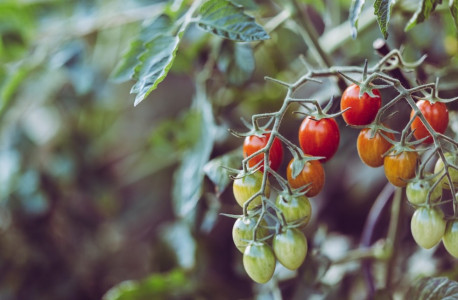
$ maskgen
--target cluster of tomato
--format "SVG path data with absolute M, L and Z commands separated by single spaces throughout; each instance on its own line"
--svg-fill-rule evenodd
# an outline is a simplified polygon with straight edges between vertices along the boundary
M 262 204 L 260 191 L 263 180 L 263 169 L 264 154 L 258 154 L 247 161 L 250 168 L 260 167 L 257 171 L 239 176 L 234 180 L 233 190 L 235 198 L 242 207 L 246 201 L 251 200 L 247 210 L 255 213 L 238 218 L 233 227 L 233 242 L 243 254 L 244 267 L 250 277 L 256 282 L 265 283 L 272 277 L 275 269 L 276 259 L 288 269 L 295 270 L 302 264 L 307 253 L 307 241 L 303 233 L 298 228 L 305 226 L 310 219 L 311 209 L 308 197 L 315 197 L 324 186 L 325 174 L 322 165 L 335 154 L 339 146 L 340 134 L 336 121 L 327 114 L 308 115 L 303 121 L 299 130 L 299 144 L 306 157 L 302 170 L 294 170 L 294 157 L 289 163 L 286 170 L 287 183 L 294 191 L 304 191 L 298 194 L 284 191 L 277 197 L 274 208 L 278 211 L 286 223 L 276 227 L 276 233 L 272 236 L 264 216 L 260 219 L 258 207 Z M 416 173 L 419 156 L 415 148 L 407 143 L 399 143 L 395 141 L 394 131 L 374 121 L 382 105 L 380 92 L 375 89 L 360 96 L 360 87 L 353 83 L 343 92 L 341 100 L 341 113 L 345 123 L 362 128 L 357 139 L 357 150 L 362 161 L 370 167 L 384 166 L 385 174 L 389 182 L 398 187 L 407 187 L 407 195 L 410 202 L 419 206 L 412 219 L 412 233 L 416 242 L 422 247 L 431 248 L 443 238 L 445 247 L 454 256 L 458 257 L 458 220 L 445 223 L 443 212 L 439 209 L 425 204 L 440 198 L 442 194 L 442 187 L 447 188 L 448 180 L 442 175 L 445 171 L 443 161 L 437 160 L 435 174 L 442 178 L 440 183 L 436 183 L 434 191 L 429 192 L 434 183 L 431 176 L 421 176 Z M 448 112 L 444 103 L 419 100 L 417 106 L 433 129 L 440 134 L 444 133 L 448 124 Z M 253 135 L 245 138 L 243 153 L 245 158 L 266 147 L 270 137 L 270 132 L 261 136 Z M 411 129 L 415 138 L 425 143 L 434 142 L 429 132 L 412 109 L 411 120 Z M 281 164 L 283 153 L 281 141 L 275 137 L 269 151 L 268 165 L 273 171 L 277 171 Z M 447 163 L 457 166 L 458 161 L 457 154 L 446 153 Z M 454 182 L 458 187 L 458 171 L 450 167 L 448 171 Z M 267 176 L 263 195 L 267 200 L 270 195 L 270 184 Z M 271 241 L 272 247 L 267 243 Z M 252 199 L 255 194 L 259 195 Z

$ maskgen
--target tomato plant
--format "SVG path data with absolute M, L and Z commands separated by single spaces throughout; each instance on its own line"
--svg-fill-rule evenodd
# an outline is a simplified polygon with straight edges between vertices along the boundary
M 458 155 L 450 152 L 445 152 L 444 155 L 447 162 L 455 166 L 458 166 Z M 454 186 L 458 188 L 458 170 L 451 167 L 448 167 L 448 171 L 451 178 Z M 435 165 L 434 172 L 435 174 L 440 175 L 444 174 L 444 163 L 440 156 Z M 444 189 L 450 189 L 450 184 L 448 179 L 446 176 L 442 178 L 441 182 Z
M 390 183 L 398 187 L 404 187 L 407 185 L 407 181 L 415 176 L 415 172 L 418 159 L 418 154 L 414 151 L 403 151 L 397 154 L 390 154 L 384 157 L 384 168 L 385 174 Z
M 283 214 L 287 223 L 293 223 L 300 222 L 303 226 L 307 225 L 310 219 L 312 210 L 311 206 L 310 201 L 306 196 L 297 196 L 291 195 L 287 193 L 281 193 L 277 198 L 275 203 L 277 207 Z
M 275 256 L 270 246 L 263 242 L 251 242 L 246 248 L 243 255 L 243 263 L 245 270 L 251 279 L 259 283 L 265 283 L 271 279 L 274 273 L 276 261 Z
M 282 232 L 275 235 L 272 243 L 275 256 L 282 265 L 291 270 L 295 270 L 301 266 L 305 259 L 308 250 L 307 241 L 303 233 L 297 229 L 287 229 Z
M 426 249 L 429 249 L 436 245 L 441 240 L 444 235 L 446 224 L 444 220 L 444 213 L 439 209 L 435 208 L 419 207 L 415 212 L 412 217 L 411 222 L 411 232 L 414 239 L 418 245 Z
M 245 158 L 254 153 L 262 149 L 266 146 L 268 141 L 270 137 L 270 133 L 266 133 L 261 138 L 255 135 L 247 136 L 244 141 L 243 148 L 243 154 Z M 270 148 L 269 159 L 269 165 L 274 171 L 278 170 L 281 164 L 283 156 L 283 148 L 281 142 L 278 138 L 274 138 L 272 147 Z M 259 154 L 249 160 L 249 166 L 253 167 L 262 162 L 264 158 L 264 154 Z M 264 168 L 262 164 L 260 170 L 263 172 Z
M 427 197 L 428 193 L 432 188 L 435 180 L 421 179 L 417 179 L 408 183 L 406 189 L 406 195 L 409 202 L 415 205 L 423 204 L 427 201 Z M 437 184 L 431 193 L 430 200 L 435 201 L 439 200 L 442 194 L 442 189 L 441 184 Z
M 448 252 L 449 253 L 456 258 L 458 258 L 458 220 L 452 220 L 447 222 L 446 230 L 442 239 L 444 246 Z
M 321 162 L 325 162 L 331 158 L 336 152 L 338 148 L 340 139 L 340 134 L 338 126 L 336 122 L 333 118 L 325 118 L 317 120 L 312 117 L 308 116 L 303 121 L 299 129 L 299 143 L 304 153 L 313 156 L 322 156 Z
M 253 239 L 253 234 L 259 217 L 246 217 L 242 216 L 235 221 L 232 232 L 233 240 L 235 245 L 242 254 L 248 245 Z M 269 235 L 269 231 L 267 228 L 267 222 L 263 219 L 262 219 L 256 233 L 256 238 L 261 239 Z
M 257 193 L 261 191 L 263 174 L 259 170 L 251 174 L 244 174 L 240 173 L 234 181 L 233 186 L 233 193 L 236 200 L 239 205 L 243 207 L 244 203 Z M 261 204 L 261 196 L 256 196 L 249 205 L 248 208 L 251 209 Z M 270 184 L 267 182 L 265 192 L 266 197 L 269 197 L 270 193 Z
M 421 100 L 416 103 L 418 108 L 424 116 L 427 121 L 436 132 L 440 133 L 444 133 L 447 128 L 449 121 L 449 114 L 447 108 L 445 104 L 440 102 L 431 102 L 427 100 Z M 423 123 L 417 115 L 413 121 L 411 125 L 411 130 L 415 132 L 413 133 L 415 137 L 418 140 L 428 137 L 423 143 L 432 143 L 433 139 Z M 411 112 L 410 118 L 414 118 L 415 113 L 414 109 Z
M 347 109 L 342 115 L 345 122 L 349 125 L 367 125 L 371 123 L 375 118 L 381 106 L 381 96 L 379 90 L 373 88 L 372 93 L 376 96 L 372 97 L 365 92 L 360 98 L 360 88 L 357 84 L 352 84 L 346 88 L 342 95 L 341 100 L 341 111 Z
M 291 187 L 295 189 L 305 187 L 304 190 L 308 190 L 305 195 L 308 197 L 313 197 L 317 195 L 322 189 L 324 185 L 325 179 L 325 175 L 324 170 L 320 162 L 316 160 L 310 160 L 305 163 L 303 168 L 300 172 L 295 178 L 293 175 L 293 167 L 294 159 L 292 159 L 287 167 L 287 179 Z
M 357 140 L 357 148 L 358 154 L 361 160 L 367 165 L 371 167 L 379 167 L 383 165 L 384 159 L 383 155 L 393 146 L 387 139 L 385 139 L 382 135 L 378 129 L 374 135 L 372 128 L 365 128 L 360 131 Z M 394 140 L 394 134 L 390 132 L 382 131 L 390 139 Z

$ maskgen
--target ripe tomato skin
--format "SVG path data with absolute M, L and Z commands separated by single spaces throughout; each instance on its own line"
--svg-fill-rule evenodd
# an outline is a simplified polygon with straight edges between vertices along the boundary
M 411 229 L 412 235 L 417 244 L 425 249 L 429 249 L 439 243 L 443 236 L 446 228 L 446 224 L 442 210 L 435 208 L 419 207 L 415 212 L 411 220 Z
M 447 224 L 446 228 L 445 233 L 442 239 L 444 246 L 448 252 L 450 254 L 456 258 L 458 258 L 458 220 L 453 220 L 455 221 L 448 221 Z
M 233 240 L 235 245 L 242 254 L 250 242 L 246 241 L 249 241 L 253 239 L 253 232 L 258 219 L 257 217 L 250 217 L 243 217 L 238 218 L 234 224 L 232 232 Z M 256 233 L 256 238 L 260 239 L 269 235 L 269 231 L 267 228 L 267 222 L 263 219 L 262 219 Z
M 342 111 L 350 107 L 350 109 L 346 111 L 342 114 L 343 118 L 348 125 L 367 125 L 371 123 L 375 118 L 381 106 L 381 96 L 379 90 L 375 89 L 371 90 L 376 97 L 371 97 L 365 92 L 361 98 L 359 96 L 360 88 L 357 84 L 353 84 L 348 86 L 342 95 L 341 100 L 341 111 Z
M 296 178 L 293 178 L 292 173 L 292 164 L 294 160 L 293 158 L 287 166 L 287 179 L 291 187 L 295 189 L 299 188 L 311 183 L 311 185 L 307 187 L 308 191 L 305 195 L 308 197 L 313 197 L 317 195 L 322 189 L 324 185 L 325 179 L 325 175 L 324 170 L 320 162 L 316 160 L 309 161 L 305 163 L 304 167 L 300 173 Z
M 243 259 L 243 263 L 245 270 L 251 279 L 258 283 L 262 284 L 268 282 L 272 278 L 275 268 L 276 260 L 272 248 L 263 242 L 251 242 L 246 248 L 244 252 Z
M 287 268 L 291 270 L 295 270 L 299 268 L 304 261 L 307 254 L 308 247 L 306 238 L 302 232 L 297 229 L 292 229 L 290 228 L 276 235 L 275 236 L 272 243 L 274 253 L 276 257 L 281 264 Z
M 408 183 L 406 189 L 406 195 L 409 202 L 415 205 L 425 204 L 427 200 L 427 195 L 429 191 L 432 187 L 435 181 L 432 180 L 420 179 L 419 180 L 415 180 Z M 442 194 L 442 188 L 440 182 L 434 189 L 431 194 L 430 201 L 438 201 Z
M 340 132 L 336 121 L 332 118 L 325 118 L 318 120 L 318 121 L 309 116 L 303 120 L 299 130 L 299 143 L 304 153 L 313 156 L 321 156 L 326 157 L 319 161 L 324 162 L 328 160 L 336 153 L 338 148 L 340 139 Z
M 384 158 L 382 155 L 388 151 L 392 147 L 391 143 L 382 136 L 378 130 L 372 139 L 372 129 L 368 128 L 363 128 L 360 132 L 357 139 L 357 148 L 358 154 L 361 160 L 367 165 L 374 168 L 382 166 L 384 162 Z M 393 133 L 383 132 L 386 136 L 393 140 L 395 138 Z
M 238 204 L 242 207 L 247 200 L 256 193 L 260 191 L 262 183 L 262 179 L 263 175 L 260 171 L 256 171 L 256 172 L 234 180 L 233 187 L 233 193 L 236 200 Z M 261 196 L 257 196 L 249 205 L 248 208 L 252 209 L 257 206 L 261 205 Z M 268 180 L 266 185 L 265 194 L 267 198 L 270 194 L 270 185 Z
M 291 223 L 300 221 L 301 225 L 305 227 L 308 223 L 310 219 L 312 210 L 311 205 L 309 199 L 305 196 L 296 196 L 280 194 L 277 198 L 275 203 L 278 209 L 280 209 L 284 216 L 287 223 Z
M 444 133 L 447 128 L 449 121 L 449 114 L 446 106 L 444 103 L 438 102 L 431 103 L 426 100 L 419 100 L 416 104 L 428 122 L 435 131 L 439 133 Z M 430 137 L 422 143 L 432 143 L 433 139 L 421 120 L 418 115 L 411 124 L 411 131 L 415 130 L 413 136 L 418 140 L 428 136 Z M 410 119 L 414 116 L 415 112 L 413 109 L 411 112 Z
M 265 147 L 270 137 L 270 133 L 266 133 L 263 137 L 258 137 L 254 135 L 246 137 L 244 141 L 243 148 L 243 154 L 244 158 L 245 158 L 259 150 Z M 281 142 L 278 138 L 275 138 L 271 147 L 269 155 L 269 162 L 270 166 L 274 171 L 278 170 L 281 164 L 283 157 L 283 148 Z M 256 165 L 264 159 L 264 153 L 257 155 L 249 160 L 248 164 L 251 168 Z M 262 173 L 264 169 L 262 165 L 260 169 Z
M 385 174 L 389 182 L 398 187 L 405 187 L 407 184 L 406 180 L 413 178 L 415 176 L 415 172 L 418 156 L 417 152 L 405 151 L 395 155 L 391 155 L 385 156 L 384 161 L 384 168 Z
M 453 184 L 455 188 L 458 188 L 458 170 L 457 170 L 450 167 L 448 169 L 450 175 L 452 179 Z M 445 153 L 444 154 L 445 158 L 448 163 L 451 164 L 458 165 L 458 156 L 453 154 L 449 152 Z M 434 172 L 436 174 L 443 174 L 444 172 L 444 164 L 441 158 L 439 158 L 435 165 Z M 441 180 L 442 186 L 442 188 L 450 190 L 450 184 L 447 177 L 445 177 Z

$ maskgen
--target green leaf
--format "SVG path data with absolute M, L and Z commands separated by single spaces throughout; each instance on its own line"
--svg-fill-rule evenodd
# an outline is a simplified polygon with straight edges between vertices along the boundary
M 427 277 L 419 280 L 410 288 L 405 299 L 427 300 L 450 300 L 458 298 L 458 282 L 452 281 L 445 277 Z
M 385 39 L 387 39 L 388 35 L 388 31 L 387 33 L 389 21 L 390 20 L 391 8 L 394 2 L 393 0 L 376 0 L 374 3 L 374 12 L 377 18 L 377 21 L 379 25 L 379 27 Z
M 258 6 L 254 0 L 229 0 L 232 2 L 236 5 L 244 7 L 245 9 L 254 10 L 258 9 Z
M 357 26 L 359 17 L 363 6 L 365 2 L 365 0 L 352 0 L 352 2 L 350 8 L 349 19 L 350 21 L 352 38 L 355 39 L 357 36 Z
M 229 176 L 231 172 L 224 168 L 225 167 L 235 169 L 240 167 L 241 162 L 243 158 L 241 149 L 237 149 L 228 153 L 210 160 L 204 167 L 203 169 L 205 173 L 209 178 L 216 186 L 216 192 L 218 195 L 222 194 L 227 187 L 232 181 Z
M 198 123 L 200 127 L 200 134 L 193 147 L 184 156 L 181 164 L 174 176 L 173 203 L 175 214 L 180 217 L 185 217 L 192 218 L 197 204 L 202 194 L 202 187 L 204 176 L 203 167 L 208 161 L 213 147 L 216 127 L 214 123 L 212 108 L 211 104 L 207 98 L 203 86 L 197 86 L 194 102 L 194 108 L 200 115 L 200 119 Z
M 227 0 L 209 0 L 203 4 L 200 11 L 201 15 L 198 21 L 198 25 L 203 29 L 221 37 L 236 41 L 250 41 L 265 40 L 270 38 L 266 31 L 259 25 L 255 21 L 253 17 L 246 15 L 243 11 L 243 7 L 237 6 Z
M 409 21 L 405 28 L 405 32 L 411 29 L 416 25 L 428 19 L 430 15 L 435 9 L 437 5 L 442 3 L 442 0 L 422 0 L 420 5 L 415 13 Z
M 196 242 L 194 238 L 191 233 L 189 225 L 181 221 L 177 221 L 177 222 L 169 224 L 160 229 L 161 237 L 169 247 L 173 250 L 179 264 L 183 269 L 187 270 L 191 270 L 195 266 L 196 260 L 196 253 L 197 247 Z
M 454 20 L 454 23 L 457 30 L 458 30 L 458 0 L 450 0 L 449 7 Z
M 255 60 L 252 48 L 251 48 L 250 44 L 244 43 L 233 43 L 228 41 L 228 43 L 224 43 L 219 56 L 218 57 L 218 67 L 221 72 L 225 74 L 225 78 L 226 77 L 230 84 L 238 86 L 243 84 L 248 81 L 251 77 L 254 71 L 255 67 Z

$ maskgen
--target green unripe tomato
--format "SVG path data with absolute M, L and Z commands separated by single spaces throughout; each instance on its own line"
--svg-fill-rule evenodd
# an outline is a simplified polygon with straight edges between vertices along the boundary
M 435 208 L 419 207 L 415 212 L 411 220 L 411 229 L 412 235 L 417 244 L 425 249 L 429 249 L 436 245 L 442 238 L 444 234 L 445 230 L 446 224 L 442 210 Z
M 245 250 L 249 243 L 253 238 L 253 232 L 256 224 L 258 220 L 258 217 L 239 217 L 234 224 L 232 232 L 233 240 L 235 245 L 242 254 Z M 269 231 L 266 227 L 267 225 L 266 220 L 262 219 L 256 233 L 256 238 L 260 239 L 269 235 Z
M 306 226 L 310 220 L 312 208 L 309 199 L 305 196 L 294 196 L 287 194 L 280 194 L 277 198 L 275 203 L 278 209 L 280 209 L 284 216 L 287 223 L 291 223 L 300 221 L 302 226 Z
M 258 283 L 265 283 L 269 281 L 272 277 L 274 273 L 275 269 L 276 261 L 274 254 L 270 246 L 263 242 L 251 242 L 246 248 L 244 252 L 243 259 L 243 263 L 245 270 L 251 279 Z
M 456 258 L 458 258 L 458 220 L 453 220 L 455 221 L 451 221 L 447 222 L 445 233 L 442 239 L 444 245 L 449 254 L 450 254 Z
M 453 183 L 456 188 L 458 187 L 458 170 L 455 169 L 450 167 L 449 166 L 448 171 L 452 179 Z M 451 164 L 458 165 L 458 159 L 457 155 L 455 155 L 449 152 L 445 153 L 444 154 L 445 158 L 447 162 Z M 444 172 L 444 163 L 440 157 L 435 164 L 434 173 L 442 175 Z M 441 181 L 442 183 L 442 187 L 445 189 L 450 189 L 450 184 L 446 175 Z
M 424 204 L 427 200 L 427 196 L 429 191 L 432 187 L 435 181 L 423 179 L 418 180 L 412 181 L 407 184 L 406 191 L 407 198 L 410 203 L 417 205 Z M 434 189 L 431 193 L 430 200 L 433 201 L 437 201 L 441 197 L 442 193 L 442 188 L 441 183 L 438 183 Z
M 233 185 L 233 193 L 236 200 L 239 205 L 243 207 L 244 203 L 252 197 L 252 196 L 260 191 L 262 184 L 263 172 L 257 171 L 252 174 L 247 175 L 241 178 L 235 179 Z M 248 209 L 252 209 L 257 206 L 261 205 L 261 196 L 258 196 L 249 204 Z M 266 197 L 270 197 L 270 185 L 268 179 L 266 183 L 265 193 Z
M 295 270 L 301 266 L 305 259 L 307 252 L 308 248 L 307 241 L 303 233 L 297 229 L 293 228 L 289 228 L 275 236 L 272 244 L 275 255 L 280 263 L 287 268 L 291 270 Z

